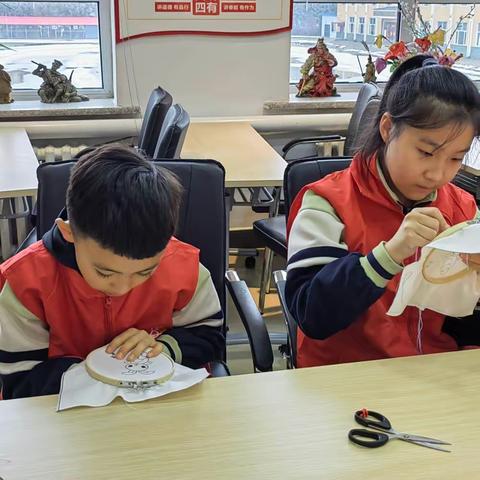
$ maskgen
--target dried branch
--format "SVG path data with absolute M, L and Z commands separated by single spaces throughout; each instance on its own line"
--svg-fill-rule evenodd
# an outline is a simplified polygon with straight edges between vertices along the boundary
M 447 43 L 447 47 L 449 46 L 455 34 L 459 28 L 461 23 L 463 22 L 463 20 L 472 18 L 475 10 L 475 5 L 472 5 L 469 12 L 466 14 L 460 17 L 454 29 L 451 34 Z

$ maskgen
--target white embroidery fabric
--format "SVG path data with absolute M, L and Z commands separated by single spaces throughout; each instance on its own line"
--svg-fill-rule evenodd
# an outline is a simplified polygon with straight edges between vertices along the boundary
M 445 315 L 462 317 L 472 314 L 480 296 L 480 273 L 469 267 L 460 254 L 467 254 L 480 253 L 480 224 L 477 220 L 460 224 L 450 228 L 422 249 L 420 260 L 409 265 L 403 271 L 398 290 L 390 309 L 387 313 L 392 316 L 401 315 L 407 306 L 414 306 L 421 310 L 428 309 Z

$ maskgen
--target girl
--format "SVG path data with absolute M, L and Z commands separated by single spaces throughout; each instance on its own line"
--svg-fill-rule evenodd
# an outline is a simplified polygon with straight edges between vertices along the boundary
M 415 261 L 420 248 L 427 244 L 449 226 L 476 217 L 477 207 L 471 195 L 449 183 L 455 177 L 474 138 L 480 131 L 480 95 L 472 82 L 460 72 L 440 65 L 430 56 L 418 55 L 402 63 L 392 75 L 386 87 L 372 128 L 349 168 L 307 186 L 299 193 L 292 206 L 289 219 L 289 237 L 286 293 L 287 305 L 299 325 L 297 366 L 301 367 L 457 350 L 462 343 L 474 344 L 474 335 L 458 328 L 462 319 L 449 319 L 428 309 L 420 314 L 418 309 L 409 306 L 400 317 L 391 317 L 386 314 L 395 296 L 403 266 Z

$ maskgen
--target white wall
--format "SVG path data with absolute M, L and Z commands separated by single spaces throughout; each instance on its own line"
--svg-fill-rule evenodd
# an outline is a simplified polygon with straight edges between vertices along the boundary
M 159 84 L 171 93 L 176 103 L 181 103 L 192 116 L 233 116 L 262 114 L 263 102 L 270 100 L 288 100 L 290 51 L 290 32 L 283 32 L 276 34 L 249 37 L 180 35 L 145 37 L 118 44 L 116 50 L 117 99 L 120 105 L 139 105 L 144 108 L 151 90 Z

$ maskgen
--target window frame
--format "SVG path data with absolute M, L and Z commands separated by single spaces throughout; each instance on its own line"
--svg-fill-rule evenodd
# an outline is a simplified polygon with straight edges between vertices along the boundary
M 32 3 L 35 2 L 42 3 L 46 2 L 75 3 L 98 3 L 98 18 L 101 68 L 103 83 L 103 88 L 77 88 L 79 93 L 87 96 L 91 99 L 108 99 L 114 97 L 113 73 L 113 58 L 114 50 L 113 46 L 112 7 L 110 0 L 27 0 Z M 36 89 L 14 89 L 13 91 L 16 100 L 23 101 L 39 100 Z M 13 3 L 20 3 L 21 0 L 6 0 Z

